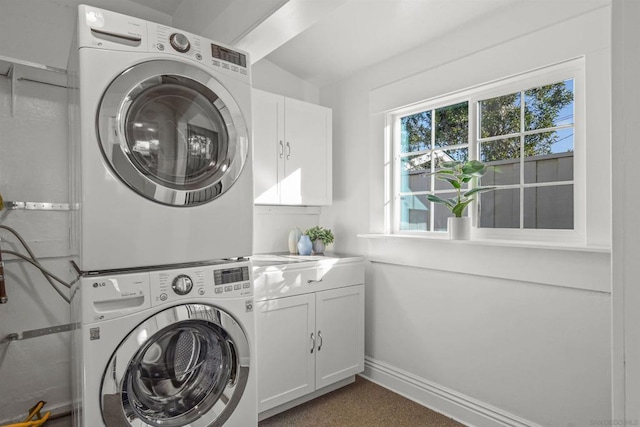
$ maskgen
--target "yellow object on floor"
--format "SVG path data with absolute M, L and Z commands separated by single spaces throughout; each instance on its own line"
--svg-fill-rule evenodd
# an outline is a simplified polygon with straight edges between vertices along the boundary
M 50 412 L 48 410 L 44 415 L 41 415 L 41 410 L 46 403 L 43 401 L 39 401 L 34 407 L 29 410 L 29 414 L 24 421 L 7 425 L 0 427 L 41 427 L 48 420 L 50 416 Z

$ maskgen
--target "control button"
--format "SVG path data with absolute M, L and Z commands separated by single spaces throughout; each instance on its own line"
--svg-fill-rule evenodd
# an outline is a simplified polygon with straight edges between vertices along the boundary
M 233 286 L 225 286 L 225 292 L 233 291 Z
M 234 290 L 240 290 L 241 288 L 241 284 L 235 284 L 234 286 Z
M 222 64 L 222 68 L 226 69 L 230 69 L 230 68 L 229 64 L 223 63 Z
M 161 295 L 160 293 L 160 300 L 162 301 L 166 301 L 168 299 L 168 295 L 166 293 L 162 293 Z
M 202 55 L 199 53 L 198 52 L 195 56 L 197 60 L 202 60 Z
M 172 284 L 172 288 L 175 293 L 179 295 L 184 295 L 188 294 L 191 290 L 193 286 L 193 281 L 189 276 L 185 275 L 179 275 L 174 279 Z
M 247 70 L 243 68 L 241 68 L 240 71 L 241 74 L 247 75 Z
M 213 60 L 212 63 L 212 65 L 216 66 L 220 66 L 221 65 L 220 61 L 216 60 Z
M 246 289 L 250 288 L 251 284 L 248 282 L 243 284 L 243 288 Z
M 238 67 L 236 66 L 231 66 L 231 70 L 235 72 L 239 71 L 238 70 Z
M 216 287 L 215 289 L 215 293 L 218 294 L 223 292 L 223 288 L 219 287 Z
M 183 53 L 187 52 L 191 46 L 189 41 L 187 37 L 180 33 L 173 33 L 169 38 L 170 43 L 173 48 L 177 51 Z
M 202 288 L 198 289 L 198 291 L 199 295 L 203 295 L 205 294 L 205 290 Z
M 164 51 L 165 48 L 163 44 L 162 43 L 158 43 L 157 45 L 157 49 L 160 51 Z

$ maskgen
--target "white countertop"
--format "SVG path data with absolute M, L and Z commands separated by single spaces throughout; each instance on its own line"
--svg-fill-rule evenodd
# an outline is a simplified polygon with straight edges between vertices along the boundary
M 364 257 L 350 255 L 331 253 L 320 255 L 303 256 L 286 253 L 276 253 L 250 256 L 253 267 L 254 285 L 254 296 L 257 301 L 311 293 L 364 283 Z
M 334 253 L 329 253 L 321 255 L 298 255 L 282 252 L 283 253 L 263 254 L 257 254 L 250 257 L 254 272 L 261 272 L 270 267 L 278 267 L 278 269 L 286 269 L 302 267 L 308 267 L 312 264 L 324 264 L 328 263 L 333 264 L 355 262 L 361 262 L 365 259 L 361 256 Z

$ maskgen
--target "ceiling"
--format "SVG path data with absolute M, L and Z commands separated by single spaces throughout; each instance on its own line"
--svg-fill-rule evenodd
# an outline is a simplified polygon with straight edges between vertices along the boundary
M 174 26 L 248 51 L 253 62 L 264 58 L 304 80 L 319 87 L 338 81 L 372 65 L 386 60 L 430 41 L 437 40 L 455 29 L 525 0 L 215 0 L 131 0 L 171 16 Z M 538 5 L 555 7 L 560 3 L 589 2 L 587 0 L 527 0 Z

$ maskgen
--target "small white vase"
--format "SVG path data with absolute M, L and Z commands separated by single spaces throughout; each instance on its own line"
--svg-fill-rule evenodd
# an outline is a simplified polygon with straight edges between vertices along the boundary
M 448 217 L 448 227 L 449 239 L 454 240 L 470 240 L 471 222 L 471 217 Z
M 289 232 L 288 241 L 288 248 L 290 253 L 292 254 L 296 254 L 298 253 L 297 244 L 299 242 L 300 238 L 302 235 L 302 231 L 297 227 L 296 227 Z

